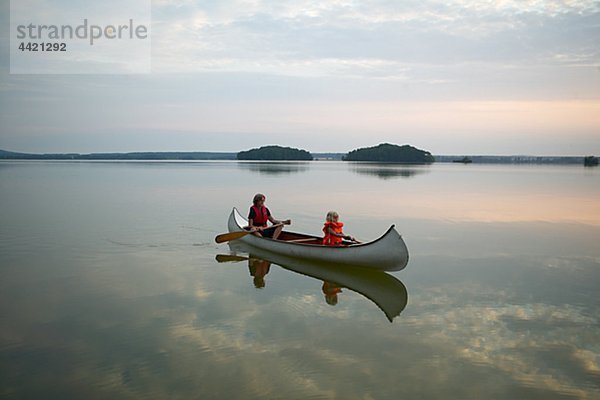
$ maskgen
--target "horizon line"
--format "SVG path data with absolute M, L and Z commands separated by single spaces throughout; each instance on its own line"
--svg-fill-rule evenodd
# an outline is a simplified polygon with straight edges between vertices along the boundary
M 0 147 L 0 152 L 19 154 L 26 155 L 40 156 L 55 155 L 88 155 L 111 154 L 128 154 L 157 153 L 164 154 L 187 153 L 222 154 L 236 154 L 247 150 L 231 151 L 223 151 L 187 150 L 157 151 L 110 151 L 88 152 L 51 152 L 35 153 L 2 149 Z M 505 154 L 461 153 L 451 154 L 452 153 L 441 154 L 429 153 L 433 156 L 448 157 L 534 157 L 539 158 L 543 157 L 562 158 L 575 158 L 580 157 L 595 156 L 595 154 L 561 155 L 551 155 L 547 154 L 543 155 L 525 154 Z M 325 154 L 346 155 L 351 151 L 344 152 L 332 151 L 320 151 L 314 152 L 304 149 L 298 149 L 308 151 L 311 155 L 318 154 Z M 283 147 L 290 147 L 288 146 L 280 146 Z

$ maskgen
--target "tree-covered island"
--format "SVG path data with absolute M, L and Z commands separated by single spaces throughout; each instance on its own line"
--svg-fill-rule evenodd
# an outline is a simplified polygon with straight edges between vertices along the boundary
M 402 163 L 433 163 L 435 160 L 431 153 L 414 147 L 409 145 L 404 145 L 400 146 L 394 144 L 384 143 L 374 147 L 354 149 L 343 158 L 344 161 L 364 161 L 379 162 Z
M 599 161 L 598 157 L 592 156 L 588 156 L 584 157 L 584 166 L 597 166 L 599 165 Z
M 313 160 L 313 156 L 308 151 L 294 148 L 271 145 L 272 146 L 265 146 L 244 151 L 237 153 L 237 160 L 274 160 L 281 161 L 279 160 L 294 161 L 309 161 Z

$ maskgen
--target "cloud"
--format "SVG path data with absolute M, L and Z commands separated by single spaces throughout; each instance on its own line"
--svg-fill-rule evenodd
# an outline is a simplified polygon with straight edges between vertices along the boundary
M 170 15 L 171 19 L 161 19 L 161 15 L 173 11 L 169 5 L 155 8 L 155 17 L 160 21 L 155 28 L 156 68 L 160 71 L 178 70 L 176 65 L 161 63 L 177 54 L 180 69 L 199 71 L 223 61 L 226 68 L 239 71 L 276 70 L 284 74 L 289 70 L 292 75 L 299 73 L 298 65 L 307 64 L 305 72 L 309 76 L 315 73 L 309 66 L 323 64 L 322 74 L 334 76 L 345 75 L 343 71 L 327 69 L 326 60 L 359 64 L 366 56 L 377 62 L 395 62 L 438 65 L 460 62 L 484 62 L 513 65 L 552 63 L 559 56 L 562 64 L 593 65 L 599 61 L 598 48 L 593 38 L 598 36 L 600 28 L 596 21 L 600 9 L 594 1 L 568 2 L 481 2 L 457 1 L 449 4 L 436 2 L 350 2 L 340 1 L 316 5 L 312 2 L 279 2 L 260 6 L 254 2 L 231 2 L 228 6 L 204 7 L 200 4 L 192 4 L 179 8 L 176 16 Z M 353 73 L 360 74 L 360 67 Z

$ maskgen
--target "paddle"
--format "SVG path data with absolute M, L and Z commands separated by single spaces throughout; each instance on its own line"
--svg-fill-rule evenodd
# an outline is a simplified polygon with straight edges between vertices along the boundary
M 239 231 L 220 234 L 215 237 L 215 241 L 218 243 L 222 243 L 230 241 L 239 239 L 249 234 L 251 234 L 255 231 L 247 230 L 249 231 Z M 278 223 L 280 224 L 274 224 L 267 228 L 269 229 L 285 225 L 282 223 Z
M 247 260 L 250 258 L 241 256 L 233 255 L 218 254 L 216 257 L 216 261 L 220 263 L 229 262 L 238 262 Z
M 247 235 L 253 233 L 250 231 L 236 231 L 238 232 L 233 232 L 222 234 L 217 235 L 215 238 L 216 243 L 222 243 L 230 241 L 239 239 Z
M 364 242 L 357 240 L 358 239 L 352 237 L 351 239 L 345 239 L 343 240 L 352 244 L 361 244 Z

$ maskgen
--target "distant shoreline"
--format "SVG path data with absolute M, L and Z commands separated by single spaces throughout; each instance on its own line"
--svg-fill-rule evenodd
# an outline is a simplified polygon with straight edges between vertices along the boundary
M 210 160 L 215 161 L 236 160 L 237 153 L 233 152 L 139 152 L 117 153 L 89 153 L 85 154 L 75 153 L 46 153 L 42 154 L 13 152 L 0 150 L 0 160 L 70 160 L 93 161 L 127 160 L 136 161 L 183 161 Z M 451 163 L 466 157 L 472 160 L 472 164 L 583 164 L 584 156 L 539 156 L 517 155 L 502 156 L 488 155 L 466 155 L 434 155 L 435 162 L 446 163 Z M 345 153 L 312 153 L 315 161 L 341 161 Z

